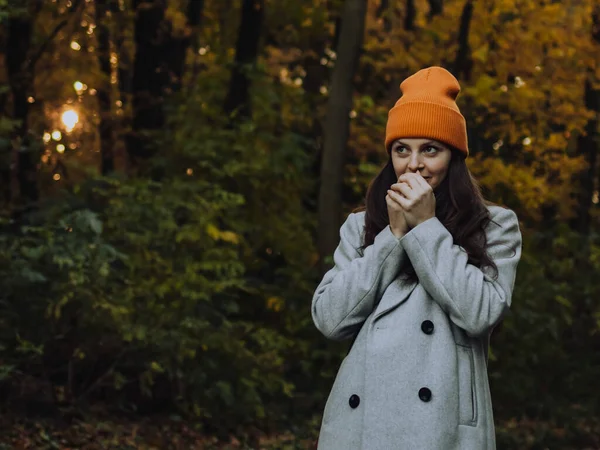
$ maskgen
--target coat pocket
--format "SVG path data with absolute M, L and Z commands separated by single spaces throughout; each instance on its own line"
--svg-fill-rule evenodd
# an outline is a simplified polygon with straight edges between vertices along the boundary
M 464 425 L 475 426 L 477 422 L 477 400 L 475 378 L 475 371 L 473 351 L 472 347 L 457 344 L 458 366 L 458 382 L 459 424 Z

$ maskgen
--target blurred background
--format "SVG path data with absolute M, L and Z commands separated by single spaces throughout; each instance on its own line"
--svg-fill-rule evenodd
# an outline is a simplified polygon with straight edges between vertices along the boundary
M 387 161 L 383 143 L 388 112 L 400 95 L 399 82 L 419 69 L 436 64 L 449 69 L 462 83 L 458 104 L 468 123 L 470 154 L 467 163 L 489 199 L 515 210 L 525 240 L 510 314 L 493 334 L 489 368 L 499 449 L 600 449 L 600 253 L 599 218 L 600 6 L 589 0 L 0 0 L 0 448 L 178 448 L 313 449 L 326 397 L 350 342 L 329 342 L 315 330 L 310 314 L 311 299 L 339 241 L 339 227 L 349 213 L 363 202 L 368 183 Z

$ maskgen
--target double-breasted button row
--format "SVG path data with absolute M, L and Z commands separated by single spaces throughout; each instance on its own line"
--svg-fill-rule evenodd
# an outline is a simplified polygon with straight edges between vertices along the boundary
M 429 402 L 431 400 L 432 394 L 430 389 L 426 387 L 423 387 L 419 390 L 418 395 L 421 400 L 425 402 Z M 421 328 L 424 333 L 429 335 L 433 333 L 434 327 L 433 321 L 426 320 L 421 323 Z M 360 397 L 356 394 L 352 394 L 349 398 L 349 403 L 350 407 L 354 409 L 358 407 L 360 403 Z
M 422 387 L 418 393 L 419 398 L 424 402 L 430 402 L 432 395 L 432 393 L 430 389 L 426 387 Z M 421 324 L 421 329 L 425 334 L 430 335 L 434 332 L 434 323 L 430 320 L 424 320 Z
M 425 402 L 429 402 L 431 400 L 432 394 L 430 389 L 426 387 L 422 387 L 418 393 L 420 399 Z M 360 403 L 360 397 L 356 394 L 352 394 L 349 398 L 349 403 L 350 407 L 354 409 L 358 407 Z

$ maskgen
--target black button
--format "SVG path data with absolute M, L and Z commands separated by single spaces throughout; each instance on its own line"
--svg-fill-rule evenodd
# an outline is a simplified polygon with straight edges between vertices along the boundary
M 360 397 L 358 395 L 354 394 L 350 396 L 349 400 L 349 404 L 351 408 L 355 408 L 359 405 L 360 401 Z
M 434 329 L 434 325 L 432 321 L 428 320 L 426 320 L 422 322 L 421 327 L 422 331 L 426 334 L 432 334 Z
M 420 399 L 425 402 L 426 402 L 430 401 L 432 393 L 431 393 L 430 389 L 424 387 L 420 389 L 418 394 Z

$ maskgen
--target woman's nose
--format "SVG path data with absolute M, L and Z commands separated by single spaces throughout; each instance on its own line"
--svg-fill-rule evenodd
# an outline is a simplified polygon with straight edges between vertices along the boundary
M 409 169 L 413 171 L 417 171 L 422 165 L 420 161 L 417 156 L 412 156 L 409 162 L 409 166 L 408 164 Z

